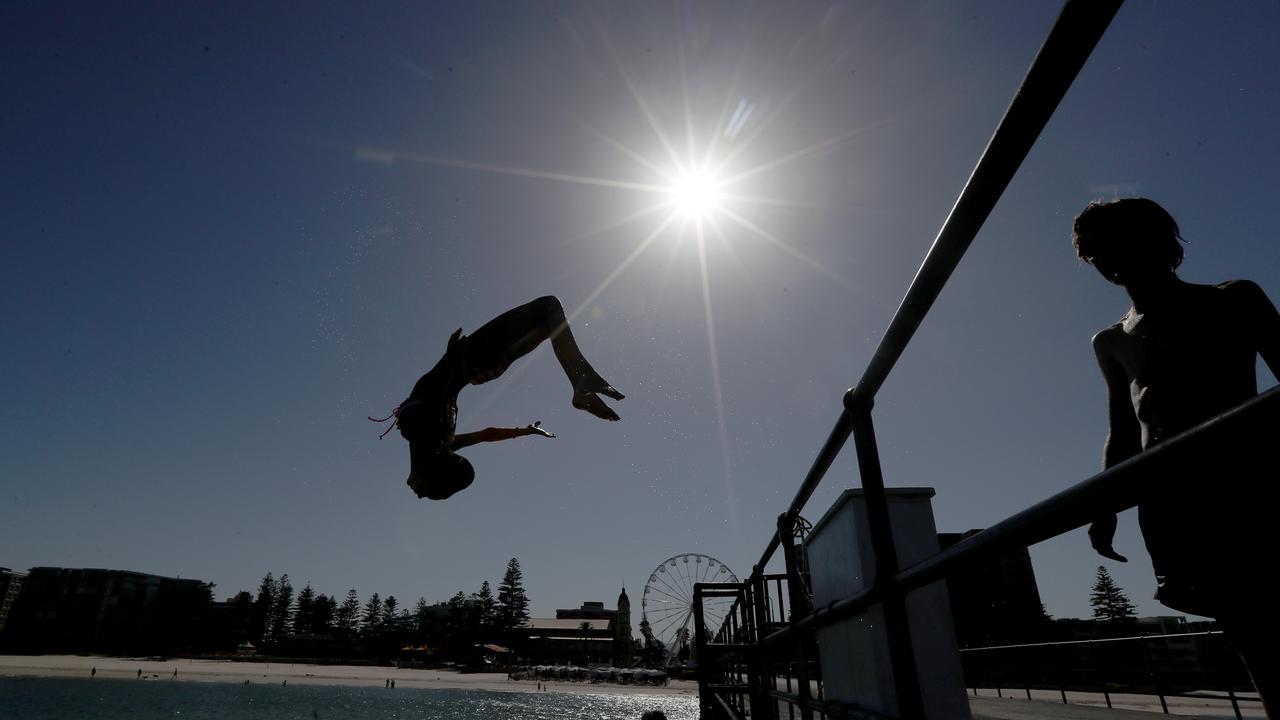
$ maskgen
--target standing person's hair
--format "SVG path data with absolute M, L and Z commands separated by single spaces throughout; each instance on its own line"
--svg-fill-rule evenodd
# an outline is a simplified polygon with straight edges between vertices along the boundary
M 1092 265 L 1094 257 L 1101 255 L 1134 257 L 1163 258 L 1170 270 L 1178 268 L 1183 259 L 1182 239 L 1177 223 L 1167 211 L 1154 201 L 1144 198 L 1124 198 L 1107 202 L 1093 201 L 1075 219 L 1073 229 L 1073 244 L 1079 257 Z

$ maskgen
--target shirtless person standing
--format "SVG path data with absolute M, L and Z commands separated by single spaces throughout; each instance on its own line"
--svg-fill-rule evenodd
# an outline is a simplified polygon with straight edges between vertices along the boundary
M 1209 286 L 1184 282 L 1174 273 L 1184 257 L 1177 224 L 1163 208 L 1149 199 L 1134 198 L 1091 204 L 1075 219 L 1073 241 L 1079 257 L 1128 293 L 1133 305 L 1121 320 L 1093 337 L 1093 347 L 1107 386 L 1110 428 L 1104 451 L 1104 467 L 1110 467 L 1257 395 L 1256 360 L 1260 354 L 1272 372 L 1280 376 L 1280 315 L 1258 285 L 1242 279 Z M 1157 578 L 1157 599 L 1174 609 L 1214 617 L 1244 659 L 1270 718 L 1280 717 L 1280 679 L 1275 658 L 1280 649 L 1270 574 L 1276 562 L 1275 508 L 1270 504 L 1276 490 L 1271 473 L 1257 467 L 1258 447 L 1270 441 L 1259 436 L 1233 439 L 1239 450 L 1191 460 L 1157 481 L 1139 505 L 1139 521 Z M 1096 520 L 1088 531 L 1093 547 L 1104 557 L 1125 562 L 1112 546 L 1117 520 L 1112 513 Z
M 536 422 L 521 428 L 489 428 L 471 433 L 455 434 L 458 392 L 469 384 L 482 384 L 501 376 L 513 361 L 527 354 L 545 340 L 550 340 L 555 354 L 573 388 L 572 405 L 608 421 L 619 421 L 619 416 L 600 399 L 599 394 L 618 401 L 625 398 L 596 372 L 579 351 L 558 298 L 545 296 L 501 314 L 467 337 L 458 329 L 450 336 L 444 357 L 415 384 L 408 398 L 385 419 L 369 418 L 378 422 L 392 419 L 410 445 L 411 472 L 406 482 L 419 498 L 442 500 L 473 484 L 474 470 L 469 462 L 454 451 L 475 444 L 532 435 L 555 437 Z

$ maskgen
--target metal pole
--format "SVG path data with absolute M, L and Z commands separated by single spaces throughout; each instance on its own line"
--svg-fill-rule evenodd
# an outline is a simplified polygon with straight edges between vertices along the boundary
M 711 677 L 710 660 L 706 653 L 703 629 L 703 592 L 701 586 L 695 583 L 693 595 L 693 610 L 695 625 L 695 646 L 699 651 L 698 655 L 701 660 L 697 666 L 697 674 L 699 689 L 700 717 L 715 718 L 715 704 L 712 697 L 713 692 L 710 688 Z
M 871 403 L 942 289 L 1039 136 L 1121 5 L 1121 0 L 1068 0 L 1033 62 L 1015 96 L 918 271 L 855 390 L 854 406 Z
M 1148 673 L 1152 678 L 1164 714 L 1170 714 L 1165 696 L 1162 682 L 1157 669 L 1152 664 L 1146 642 L 1147 641 L 1143 640 L 1138 642 L 1142 651 L 1143 661 Z
M 924 706 L 905 605 L 906 593 L 891 581 L 899 571 L 899 566 L 872 420 L 869 405 L 854 414 L 854 438 L 862 488 L 864 492 L 869 533 L 876 564 L 873 586 L 881 591 L 885 626 L 889 647 L 890 663 L 895 685 L 899 715 L 906 718 L 924 718 Z
M 1120 7 L 1122 0 L 1068 0 L 925 258 L 858 384 L 846 394 L 846 409 L 870 404 L 966 251 Z M 820 482 L 850 434 L 852 417 L 848 409 L 842 413 L 791 503 L 788 513 L 798 514 Z M 779 537 L 772 537 L 758 564 L 763 570 L 778 547 Z
M 802 596 L 803 591 L 794 549 L 793 522 L 786 512 L 778 517 L 777 535 L 783 552 L 788 581 L 788 592 L 791 608 L 790 623 L 798 622 L 797 613 L 807 606 Z M 807 637 L 799 633 L 793 633 L 792 637 L 796 667 L 797 693 L 800 700 L 802 720 L 813 720 L 813 712 L 810 706 L 811 691 L 807 665 Z
M 767 689 L 773 689 L 774 678 L 768 655 L 759 641 L 763 634 L 763 628 L 767 627 L 768 605 L 766 596 L 767 590 L 767 582 L 763 577 L 763 568 L 753 567 L 751 578 L 745 586 L 751 594 L 754 617 L 753 631 L 751 635 L 751 643 L 754 649 L 754 663 L 758 683 L 755 691 L 759 698 L 758 704 L 753 701 L 752 717 L 762 720 L 777 720 L 777 704 L 767 693 Z

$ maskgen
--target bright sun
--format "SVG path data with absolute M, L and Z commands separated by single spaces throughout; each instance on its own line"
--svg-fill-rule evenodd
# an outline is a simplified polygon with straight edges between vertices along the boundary
M 710 173 L 695 170 L 682 173 L 671 185 L 670 192 L 677 210 L 687 217 L 702 218 L 719 206 L 720 198 L 719 182 Z

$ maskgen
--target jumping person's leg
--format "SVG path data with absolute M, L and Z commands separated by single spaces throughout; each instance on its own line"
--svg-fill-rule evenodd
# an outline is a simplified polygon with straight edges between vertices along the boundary
M 545 340 L 550 339 L 556 357 L 573 387 L 573 405 L 606 420 L 619 420 L 617 415 L 596 394 L 620 400 L 625 397 L 600 376 L 585 358 L 576 344 L 559 300 L 551 296 L 544 296 L 501 314 L 465 338 L 462 349 L 470 383 L 480 384 L 498 377 L 517 359 L 529 353 Z

